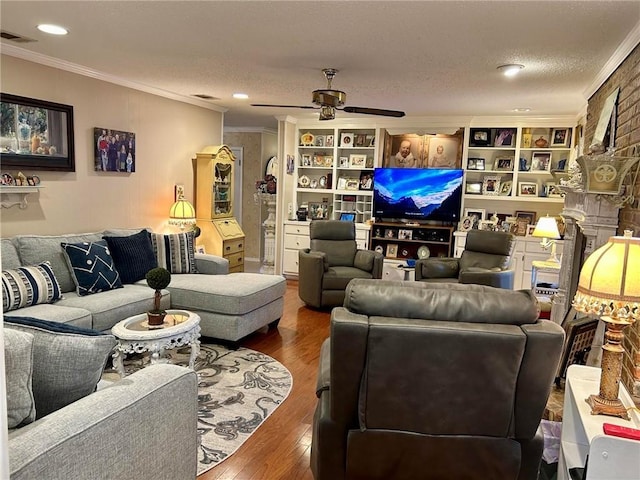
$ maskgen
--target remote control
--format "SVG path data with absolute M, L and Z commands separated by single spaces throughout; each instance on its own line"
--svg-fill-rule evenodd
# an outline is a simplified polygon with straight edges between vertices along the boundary
M 604 433 L 608 435 L 640 441 L 640 429 L 622 426 L 608 423 L 603 423 L 603 427 Z

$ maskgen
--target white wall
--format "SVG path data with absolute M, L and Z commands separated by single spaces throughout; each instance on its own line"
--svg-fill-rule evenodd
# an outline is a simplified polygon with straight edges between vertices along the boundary
M 39 193 L 29 195 L 27 209 L 15 207 L 0 210 L 1 235 L 5 237 L 20 234 L 52 234 L 94 231 L 109 227 L 129 227 L 148 226 L 157 231 L 172 231 L 166 222 L 174 194 L 174 183 L 185 184 L 186 199 L 193 200 L 193 178 L 192 157 L 206 145 L 221 145 L 223 114 L 209 109 L 164 98 L 88 77 L 9 56 L 1 55 L 1 86 L 3 92 L 74 106 L 75 161 L 77 170 L 71 173 L 38 171 L 42 188 Z M 96 126 L 136 133 L 136 173 L 94 172 L 93 149 L 93 130 Z M 23 173 L 27 175 L 37 172 L 25 169 Z M 8 169 L 8 173 L 16 174 L 18 169 Z

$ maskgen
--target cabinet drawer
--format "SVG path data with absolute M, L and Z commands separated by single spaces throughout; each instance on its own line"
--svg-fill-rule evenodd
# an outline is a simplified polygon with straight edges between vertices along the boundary
M 286 224 L 284 229 L 285 235 L 288 234 L 304 235 L 309 236 L 309 226 L 308 224 L 304 224 L 296 225 Z
M 296 249 L 309 248 L 310 244 L 310 240 L 308 234 L 307 236 L 299 235 L 294 235 L 286 234 L 285 237 L 284 245 L 286 249 Z
M 548 258 L 551 251 L 551 246 L 546 250 L 542 248 L 540 241 L 535 242 L 531 242 L 527 241 L 525 247 L 525 252 L 538 253 L 546 253 Z M 562 243 L 556 243 L 556 252 L 559 256 L 562 252 Z
M 224 259 L 225 257 L 229 262 L 229 268 L 230 270 L 235 267 L 244 265 L 244 256 L 243 252 L 239 252 L 239 253 L 230 254 L 228 255 L 224 255 Z
M 240 238 L 242 239 L 228 240 L 223 243 L 223 256 L 227 256 L 227 255 L 236 253 L 243 252 L 244 248 L 244 238 Z

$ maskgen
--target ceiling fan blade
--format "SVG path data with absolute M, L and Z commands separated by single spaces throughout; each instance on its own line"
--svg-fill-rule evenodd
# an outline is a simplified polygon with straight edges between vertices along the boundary
M 401 111 L 371 108 L 363 107 L 345 106 L 342 110 L 348 113 L 353 113 L 374 115 L 394 117 L 404 117 L 405 113 Z
M 288 105 L 283 105 L 263 104 L 250 104 L 251 106 L 262 107 L 267 107 L 288 108 L 292 108 L 311 109 L 317 109 L 320 107 L 308 106 Z

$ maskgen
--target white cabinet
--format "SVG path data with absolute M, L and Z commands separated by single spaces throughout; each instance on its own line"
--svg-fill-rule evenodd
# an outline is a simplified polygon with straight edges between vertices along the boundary
M 300 249 L 309 248 L 310 246 L 309 226 L 310 222 L 290 221 L 286 221 L 284 227 L 284 244 L 283 267 L 283 273 L 287 276 L 298 276 L 298 253 Z M 357 248 L 362 250 L 367 249 L 369 238 L 369 226 L 365 224 L 356 224 L 356 240 Z
M 541 239 L 530 236 L 524 237 L 516 237 L 516 243 L 512 260 L 512 265 L 515 271 L 514 278 L 514 289 L 531 289 L 532 267 L 532 262 L 537 260 L 542 261 L 547 260 L 550 256 L 550 250 L 544 250 L 540 244 Z M 459 257 L 464 249 L 466 241 L 466 232 L 454 232 L 455 242 L 454 252 L 456 257 Z M 545 272 L 538 275 L 538 282 L 558 283 L 558 275 L 549 274 Z M 562 254 L 563 243 L 560 239 L 556 245 L 556 250 L 558 257 Z
M 576 468 L 583 468 L 588 461 L 584 480 L 640 480 L 640 441 L 631 440 L 607 435 L 603 432 L 603 423 L 609 423 L 637 429 L 640 428 L 640 416 L 637 411 L 630 410 L 630 421 L 616 417 L 590 414 L 590 407 L 584 400 L 591 395 L 599 392 L 600 368 L 577 365 L 572 365 L 568 367 L 565 389 L 560 454 L 558 465 L 558 480 L 570 480 L 569 469 Z M 634 403 L 623 385 L 620 383 L 619 398 L 626 407 L 633 407 Z

